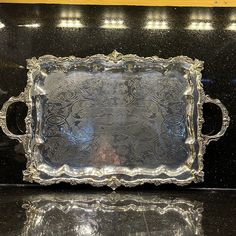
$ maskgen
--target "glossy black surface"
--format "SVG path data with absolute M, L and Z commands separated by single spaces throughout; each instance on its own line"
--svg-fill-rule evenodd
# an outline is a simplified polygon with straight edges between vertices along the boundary
M 206 191 L 200 190 L 178 191 L 159 191 L 159 193 L 153 192 L 132 191 L 126 192 L 92 191 L 88 192 L 84 191 L 66 190 L 52 190 L 37 188 L 0 188 L 0 235 L 9 236 L 25 235 L 29 236 L 48 235 L 64 235 L 68 236 L 75 235 L 151 235 L 180 235 L 184 236 L 199 235 L 223 235 L 227 236 L 236 234 L 236 195 L 235 191 Z
M 132 53 L 142 56 L 156 55 L 165 58 L 181 55 L 185 55 L 205 61 L 205 68 L 203 72 L 203 81 L 205 92 L 214 98 L 218 98 L 227 106 L 231 119 L 231 123 L 224 137 L 208 146 L 204 159 L 205 182 L 194 186 L 199 187 L 236 187 L 236 144 L 236 59 L 236 28 L 233 24 L 236 20 L 236 9 L 228 8 L 184 8 L 118 7 L 86 6 L 46 5 L 22 5 L 0 4 L 0 21 L 6 26 L 0 29 L 0 107 L 9 97 L 18 95 L 25 87 L 27 78 L 26 59 L 34 56 L 38 57 L 45 54 L 52 54 L 56 56 L 67 56 L 72 55 L 83 57 L 99 53 L 109 54 L 115 49 L 125 54 Z M 22 146 L 15 141 L 8 138 L 1 131 L 0 138 L 0 183 L 22 183 L 22 171 L 25 167 L 26 161 L 22 150 Z M 220 112 L 214 106 L 206 105 L 205 110 L 205 117 L 206 123 L 203 129 L 205 133 L 216 133 L 221 124 Z M 25 114 L 25 107 L 14 106 L 8 112 L 9 129 L 19 132 L 24 130 L 23 118 Z M 155 19 L 160 18 L 168 23 L 169 29 L 157 30 L 144 29 L 151 12 Z M 58 28 L 57 26 L 62 18 L 72 18 L 77 18 L 84 27 L 80 28 Z M 116 17 L 122 19 L 126 29 L 114 29 L 102 28 L 105 18 L 112 19 Z M 188 30 L 190 23 L 195 21 L 211 23 L 203 25 L 195 24 L 194 28 L 199 27 L 205 30 Z M 32 23 L 41 25 L 36 28 L 28 27 Z M 226 30 L 230 26 L 230 30 Z

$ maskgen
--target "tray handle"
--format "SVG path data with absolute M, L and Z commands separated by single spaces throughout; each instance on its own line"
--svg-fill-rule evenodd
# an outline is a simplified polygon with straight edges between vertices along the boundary
M 212 99 L 208 94 L 207 96 L 206 94 L 204 103 L 212 103 L 216 105 L 221 109 L 222 115 L 222 126 L 220 130 L 217 134 L 211 136 L 202 134 L 205 140 L 205 143 L 208 144 L 212 141 L 216 141 L 222 136 L 223 136 L 226 131 L 228 127 L 230 122 L 230 118 L 228 114 L 228 112 L 226 108 L 221 102 L 219 99 Z
M 22 143 L 26 136 L 26 134 L 18 135 L 14 134 L 8 129 L 6 121 L 6 114 L 8 109 L 11 104 L 18 102 L 23 102 L 27 105 L 24 92 L 21 92 L 19 96 L 15 97 L 10 97 L 9 100 L 4 103 L 1 110 L 0 111 L 0 127 L 1 127 L 3 132 L 10 138 L 13 139 L 17 139 L 20 143 L 21 141 Z

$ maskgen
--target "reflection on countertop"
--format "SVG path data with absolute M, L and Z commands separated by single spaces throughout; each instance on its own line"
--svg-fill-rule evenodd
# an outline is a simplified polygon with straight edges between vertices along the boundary
M 236 228 L 235 223 L 236 217 L 236 191 L 228 191 L 178 190 L 140 191 L 135 190 L 123 192 L 122 191 L 114 192 L 109 191 L 105 188 L 99 190 L 92 188 L 87 189 L 75 187 L 67 187 L 63 186 L 63 190 L 52 188 L 34 187 L 28 188 L 12 188 L 0 187 L 0 235 L 9 236 L 13 235 L 30 236 L 47 236 L 56 235 L 60 236 L 85 235 L 134 235 L 138 236 L 149 235 L 182 235 L 186 236 L 197 235 L 236 235 Z
M 28 204 L 22 205 L 26 210 L 27 219 L 24 227 L 22 231 L 22 235 L 33 235 L 37 236 L 44 235 L 114 235 L 114 231 L 119 235 L 198 235 L 202 235 L 201 221 L 203 208 L 201 203 L 188 201 L 180 198 L 172 199 L 163 198 L 156 195 L 147 195 L 143 196 L 135 194 L 119 194 L 115 193 L 103 194 L 97 194 L 83 193 L 81 194 L 61 194 L 57 195 L 45 194 L 33 197 Z

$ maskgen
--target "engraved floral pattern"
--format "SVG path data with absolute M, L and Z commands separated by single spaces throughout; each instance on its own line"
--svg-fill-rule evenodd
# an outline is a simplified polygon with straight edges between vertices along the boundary
M 185 78 L 177 71 L 179 65 L 175 65 L 178 79 L 168 72 L 161 74 L 148 67 L 141 70 L 136 74 L 130 73 L 131 68 L 136 68 L 134 61 L 128 71 L 120 72 L 120 67 L 111 71 L 101 73 L 97 68 L 91 72 L 87 72 L 76 70 L 71 73 L 66 74 L 51 72 L 57 82 L 56 86 L 50 83 L 50 73 L 45 81 L 49 81 L 46 88 L 42 87 L 41 90 L 46 90 L 47 95 L 41 99 L 44 103 L 43 110 L 43 119 L 41 129 L 43 133 L 44 142 L 39 146 L 39 150 L 50 165 L 55 165 L 59 166 L 65 164 L 73 168 L 92 167 L 120 166 L 131 168 L 156 168 L 161 165 L 165 165 L 170 168 L 176 168 L 188 159 L 188 147 L 185 143 L 187 133 L 185 121 L 187 100 L 183 94 L 189 85 Z

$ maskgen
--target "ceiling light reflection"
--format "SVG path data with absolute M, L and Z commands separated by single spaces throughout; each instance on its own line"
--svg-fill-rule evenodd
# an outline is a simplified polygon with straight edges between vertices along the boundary
M 195 12 L 191 14 L 190 19 L 193 20 L 212 20 L 212 14 L 211 16 L 210 12 Z
M 160 30 L 164 30 L 169 29 L 169 26 L 167 21 L 163 20 L 148 20 L 146 24 L 145 29 L 151 29 L 156 30 L 154 29 Z
M 61 18 L 80 18 L 81 17 L 81 13 L 77 11 L 67 10 L 63 11 L 61 13 Z
M 68 19 L 63 19 L 65 20 L 61 20 L 59 24 L 58 23 L 57 27 L 64 28 L 82 28 L 85 26 L 79 21 L 81 20 L 74 19 L 76 20 Z
M 233 22 L 229 24 L 226 29 L 232 31 L 236 31 L 236 22 Z
M 32 28 L 36 28 L 40 27 L 40 24 L 36 23 L 32 23 L 34 24 L 22 24 L 17 26 L 19 27 L 23 27 Z
M 212 22 L 198 21 L 194 21 L 189 23 L 191 24 L 186 28 L 189 30 L 212 30 L 214 29 L 212 25 Z
M 230 17 L 230 21 L 236 21 L 236 13 L 232 13 Z
M 103 16 L 104 19 L 123 19 L 124 17 L 124 15 L 122 11 L 108 11 L 110 12 L 105 12 Z
M 1 21 L 0 24 L 0 29 L 5 27 L 5 26 Z
M 235 11 L 234 14 L 233 12 L 229 18 L 230 21 L 227 27 L 226 26 L 226 30 L 232 31 L 236 31 L 236 16 Z
M 166 20 L 167 18 L 167 13 L 166 11 L 162 11 L 158 10 L 159 11 L 152 11 L 147 14 L 147 18 L 150 20 Z
M 156 10 L 154 11 L 150 11 L 147 15 L 147 16 L 144 28 L 146 29 L 157 30 L 165 30 L 170 29 L 168 21 L 168 15 L 166 11 L 164 10 Z
M 208 30 L 213 30 L 214 28 L 212 22 L 212 15 L 210 11 L 206 10 L 197 10 L 199 11 L 194 11 L 190 16 L 190 23 L 188 27 L 185 29 L 192 30 L 197 30 L 201 31 Z
M 106 18 L 104 21 L 102 26 L 101 27 L 101 28 L 114 29 L 124 29 L 128 27 L 125 24 L 123 19 L 118 19 Z

